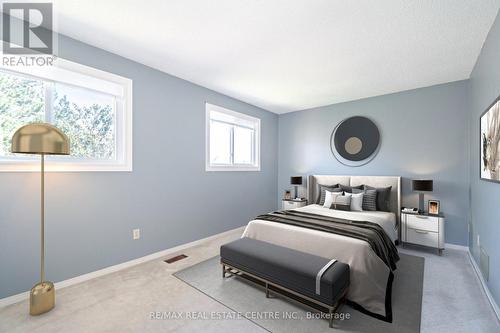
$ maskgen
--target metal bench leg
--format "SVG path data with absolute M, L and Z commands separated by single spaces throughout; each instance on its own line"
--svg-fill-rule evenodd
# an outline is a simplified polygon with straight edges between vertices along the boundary
M 268 283 L 265 283 L 266 291 L 266 298 L 269 298 L 269 287 Z
M 329 322 L 329 327 L 332 328 L 333 328 L 333 324 L 334 314 L 336 311 L 338 314 L 339 309 L 342 307 L 345 302 L 347 293 L 348 293 L 348 289 L 347 287 L 344 291 L 342 296 L 341 297 L 333 307 L 329 307 L 329 317 L 330 315 Z
M 222 265 L 222 278 L 225 278 L 226 270 L 225 265 Z

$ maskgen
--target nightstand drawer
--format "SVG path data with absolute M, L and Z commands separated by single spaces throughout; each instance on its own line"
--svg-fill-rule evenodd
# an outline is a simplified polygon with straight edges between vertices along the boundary
M 438 246 L 438 233 L 419 229 L 407 228 L 407 242 L 410 243 L 426 246 L 437 248 Z
M 292 200 L 282 200 L 282 210 L 287 210 L 299 208 L 307 205 L 307 200 L 296 201 Z
M 432 216 L 412 215 L 407 215 L 407 228 L 410 229 L 414 229 L 427 231 L 436 232 L 437 233 L 439 229 L 439 218 L 437 217 Z
M 298 208 L 299 206 L 296 202 L 290 201 L 283 201 L 283 209 L 291 209 Z

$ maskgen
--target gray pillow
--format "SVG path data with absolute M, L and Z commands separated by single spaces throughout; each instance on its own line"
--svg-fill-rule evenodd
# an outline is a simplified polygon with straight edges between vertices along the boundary
M 353 190 L 363 190 L 363 185 L 353 186 L 348 186 L 339 184 L 339 186 L 342 190 L 343 191 L 349 193 L 354 193 Z
M 371 190 L 367 190 L 353 189 L 353 194 L 362 193 L 364 193 L 362 205 L 362 209 L 365 211 L 376 211 L 377 209 L 376 198 L 377 200 L 377 192 L 375 189 Z
M 316 201 L 316 204 L 323 205 L 325 200 L 325 190 L 327 190 L 331 192 L 342 192 L 342 191 L 338 186 L 338 184 L 332 185 L 321 185 L 319 184 L 318 186 L 319 190 L 319 194 Z
M 351 196 L 350 194 L 347 194 L 343 195 L 339 195 L 335 197 L 333 202 L 330 207 L 330 209 L 349 211 L 350 211 L 351 200 Z
M 376 204 L 377 208 L 377 210 L 382 211 L 390 212 L 390 200 L 389 202 L 392 186 L 387 187 L 383 188 L 377 188 L 366 185 L 364 185 L 364 189 L 367 190 L 376 190 L 377 194 Z

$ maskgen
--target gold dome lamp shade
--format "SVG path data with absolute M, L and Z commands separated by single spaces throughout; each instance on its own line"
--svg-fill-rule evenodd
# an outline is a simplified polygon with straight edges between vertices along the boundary
M 70 155 L 70 143 L 68 138 L 62 131 L 50 124 L 44 123 L 34 123 L 23 126 L 16 131 L 13 136 L 11 150 L 12 153 L 35 154 L 41 155 L 41 239 L 40 282 L 33 286 L 30 293 L 30 315 L 38 315 L 47 312 L 54 308 L 55 304 L 55 288 L 53 283 L 49 281 L 45 281 L 45 255 L 44 232 L 45 217 L 44 198 L 44 178 L 45 170 L 44 159 L 45 155 Z
M 62 131 L 50 124 L 44 123 L 34 123 L 23 126 L 16 131 L 12 138 L 11 152 L 16 153 L 48 155 L 69 155 L 70 153 L 69 139 Z

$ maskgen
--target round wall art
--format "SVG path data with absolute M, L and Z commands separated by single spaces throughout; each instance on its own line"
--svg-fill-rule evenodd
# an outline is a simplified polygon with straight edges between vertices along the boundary
M 380 134 L 378 129 L 374 122 L 365 117 L 357 116 L 348 118 L 339 123 L 333 131 L 330 140 L 331 151 L 337 160 L 342 163 L 349 166 L 360 166 L 365 164 L 372 160 L 378 152 L 380 140 Z

